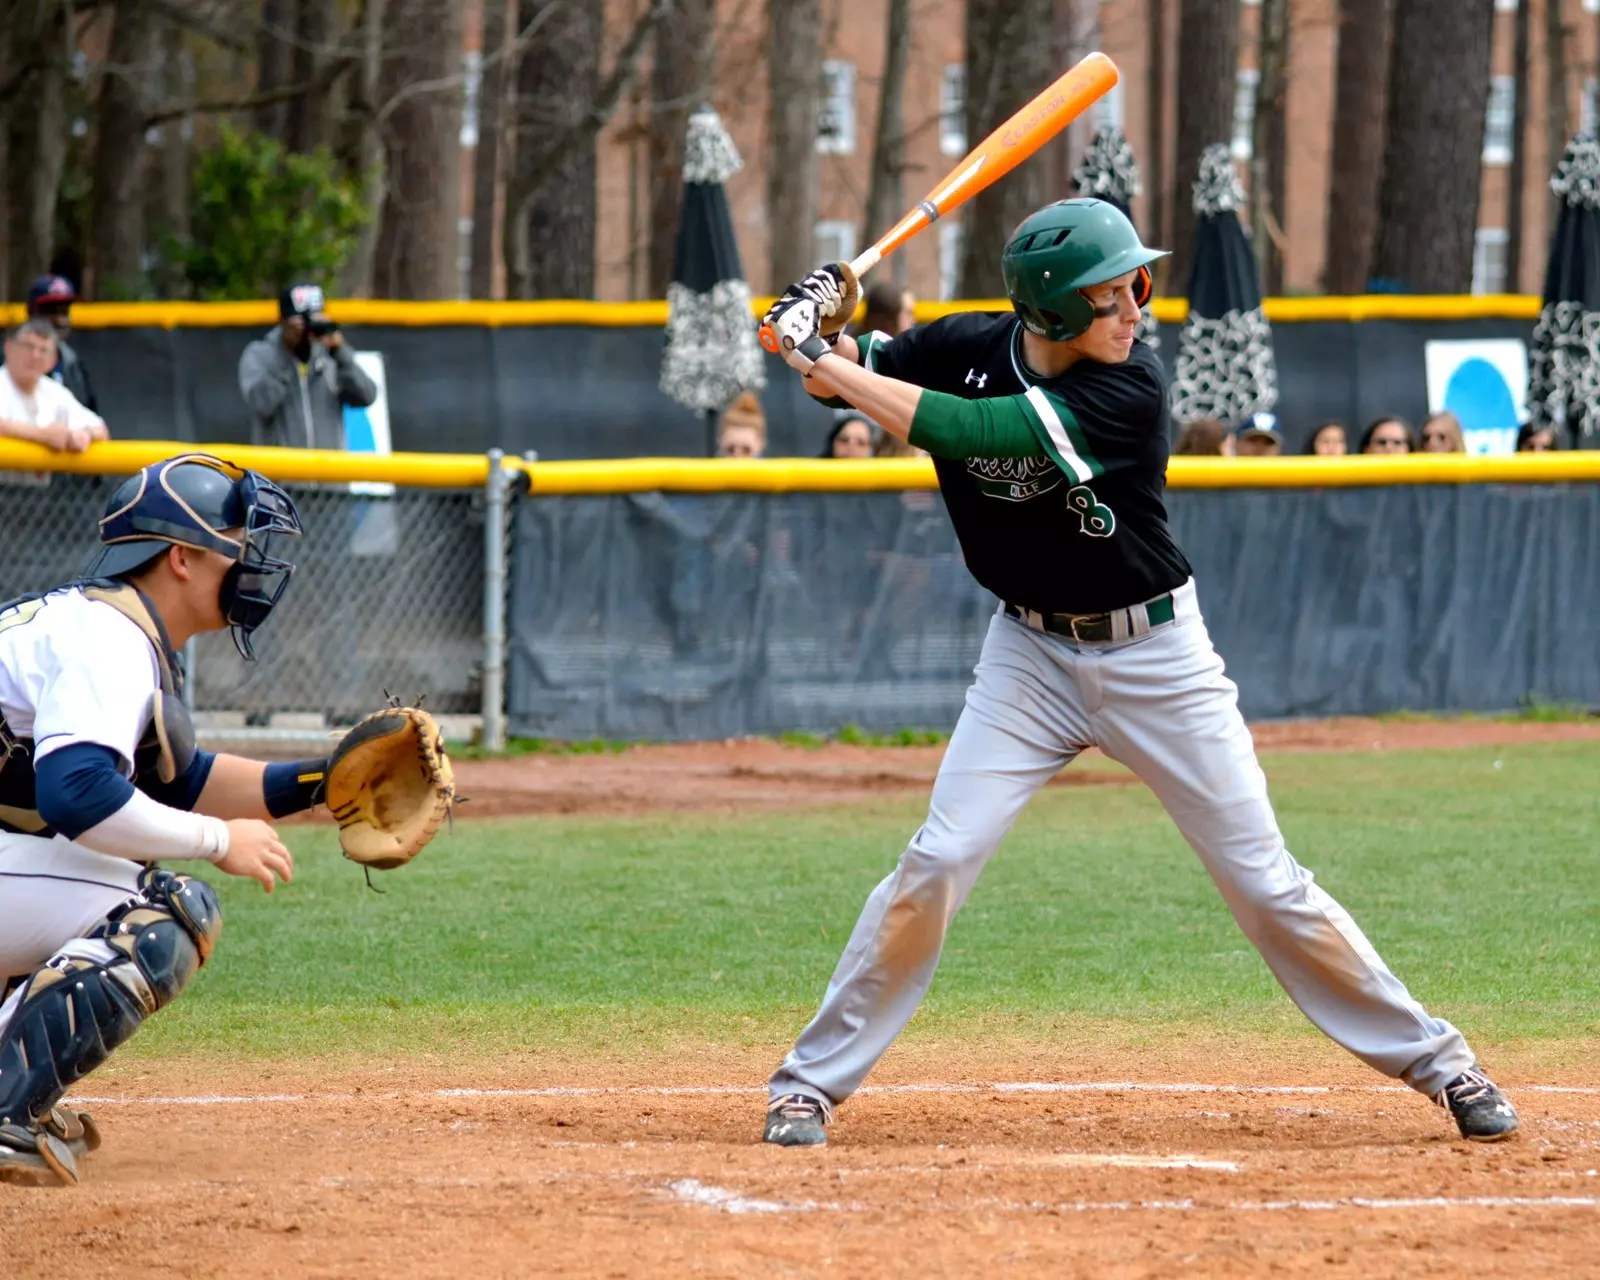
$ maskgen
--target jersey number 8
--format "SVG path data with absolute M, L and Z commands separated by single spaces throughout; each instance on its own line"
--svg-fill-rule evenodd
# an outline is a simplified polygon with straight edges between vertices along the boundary
M 1083 534 L 1092 537 L 1109 537 L 1115 530 L 1115 516 L 1110 507 L 1099 503 L 1089 485 L 1078 485 L 1069 490 L 1066 496 L 1067 506 L 1079 515 Z

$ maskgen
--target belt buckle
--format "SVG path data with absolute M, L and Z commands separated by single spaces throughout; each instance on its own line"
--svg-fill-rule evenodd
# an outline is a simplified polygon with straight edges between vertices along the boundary
M 1080 636 L 1078 632 L 1078 626 L 1080 622 L 1087 624 L 1104 619 L 1107 615 L 1069 615 L 1068 631 L 1073 641 L 1079 643 L 1095 643 L 1092 639 Z

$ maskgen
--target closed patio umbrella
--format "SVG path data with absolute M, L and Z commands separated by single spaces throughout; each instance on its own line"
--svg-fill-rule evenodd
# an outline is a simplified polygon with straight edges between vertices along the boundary
M 1263 311 L 1255 259 L 1237 212 L 1245 197 L 1227 144 L 1214 144 L 1204 149 L 1192 193 L 1197 220 L 1194 256 L 1188 288 L 1188 314 L 1181 331 L 1174 366 L 1172 415 L 1175 423 L 1214 417 L 1231 426 L 1258 412 L 1270 411 L 1277 402 L 1277 379 L 1271 329 Z
M 1562 203 L 1551 243 L 1543 289 L 1543 303 L 1529 346 L 1529 378 L 1527 409 L 1533 427 L 1555 426 L 1562 445 L 1584 448 L 1600 448 L 1600 143 L 1590 134 L 1579 134 L 1570 141 L 1549 186 Z
M 758 343 L 749 287 L 744 278 L 723 182 L 743 166 L 737 150 L 715 110 L 702 106 L 689 117 L 683 174 L 684 194 L 676 247 L 674 277 L 668 288 L 669 315 L 659 384 L 665 395 L 707 416 L 708 433 L 714 441 L 716 416 L 742 392 L 765 387 L 764 355 Z

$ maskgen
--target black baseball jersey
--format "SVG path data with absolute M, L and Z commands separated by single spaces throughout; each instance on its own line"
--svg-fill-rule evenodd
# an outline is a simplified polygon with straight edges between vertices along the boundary
M 1011 315 L 958 313 L 884 341 L 881 334 L 862 344 L 866 366 L 890 377 L 968 399 L 1014 396 L 1046 445 L 1036 457 L 994 459 L 934 459 L 939 483 L 969 569 L 980 584 L 1008 603 L 1044 613 L 1095 613 L 1126 607 L 1171 591 L 1190 577 L 1190 566 L 1169 532 L 1163 496 L 1168 450 L 1167 385 L 1159 359 L 1149 346 L 1137 340 L 1127 361 L 1114 365 L 1082 359 L 1056 378 L 1038 379 L 1023 365 L 1020 323 Z

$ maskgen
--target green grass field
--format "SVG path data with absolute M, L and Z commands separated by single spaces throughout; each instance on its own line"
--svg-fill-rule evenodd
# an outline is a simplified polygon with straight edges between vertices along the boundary
M 217 955 L 189 993 L 139 1035 L 127 1057 L 490 1054 L 540 1048 L 595 1052 L 626 1034 L 634 1044 L 779 1042 L 791 1036 L 815 1003 L 867 892 L 888 870 L 924 811 L 922 795 L 859 806 L 715 816 L 461 822 L 408 869 L 377 878 L 387 894 L 370 893 L 326 826 L 287 829 L 299 863 L 296 882 L 269 897 L 241 881 L 221 885 L 227 925 Z M 1291 849 L 1350 910 L 1392 966 L 1433 1010 L 1487 1041 L 1600 1035 L 1600 748 L 1578 744 L 1384 754 L 1285 754 L 1264 760 Z M 1069 1023 L 1192 1024 L 1284 1035 L 1314 1034 L 1278 989 L 1158 805 L 1141 786 L 1049 789 L 1027 811 L 954 926 L 939 978 L 911 1036 L 984 1028 L 1026 1037 Z

